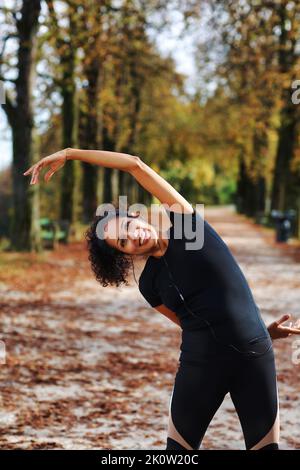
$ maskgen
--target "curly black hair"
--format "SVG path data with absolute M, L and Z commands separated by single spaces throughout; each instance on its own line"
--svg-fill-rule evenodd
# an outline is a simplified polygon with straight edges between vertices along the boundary
M 95 216 L 89 228 L 85 233 L 89 254 L 88 258 L 91 263 L 91 268 L 95 275 L 96 279 L 102 286 L 106 287 L 109 285 L 118 286 L 123 283 L 127 285 L 129 284 L 127 280 L 128 272 L 132 264 L 132 258 L 125 253 L 111 246 L 106 242 L 99 244 L 99 239 L 96 233 L 96 228 L 99 221 L 105 217 L 105 215 L 100 216 Z

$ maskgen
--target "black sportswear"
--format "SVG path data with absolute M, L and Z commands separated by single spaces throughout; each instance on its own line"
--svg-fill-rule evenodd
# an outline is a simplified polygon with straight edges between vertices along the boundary
M 175 380 L 170 407 L 170 412 L 176 431 L 190 448 L 197 449 L 200 445 L 208 424 L 222 402 L 226 393 L 230 393 L 241 423 L 247 450 L 257 444 L 269 431 L 274 423 L 278 408 L 275 363 L 271 338 L 244 275 L 227 245 L 209 223 L 194 209 L 193 214 L 180 214 L 166 209 L 172 225 L 169 230 L 169 242 L 165 254 L 160 258 L 149 256 L 139 280 L 139 290 L 152 307 L 163 304 L 175 312 L 180 320 L 182 335 L 180 362 Z M 186 222 L 196 232 L 203 222 L 204 243 L 200 249 L 186 249 L 186 243 L 191 243 L 194 239 L 186 238 L 184 229 L 180 238 L 176 238 L 174 229 L 178 223 L 182 228 Z M 181 449 L 186 447 L 172 437 L 168 436 L 166 449 Z M 275 441 L 271 446 L 266 448 L 278 448 Z
M 165 209 L 172 224 L 168 232 L 169 240 L 167 249 L 164 255 L 170 269 L 175 285 L 171 279 L 163 259 L 149 256 L 139 280 L 139 289 L 143 296 L 153 307 L 163 304 L 175 312 L 179 318 L 183 331 L 192 331 L 208 327 L 206 320 L 211 326 L 220 342 L 236 344 L 242 346 L 259 338 L 266 338 L 269 334 L 254 299 L 246 279 L 227 245 L 207 221 L 201 218 L 200 213 L 194 210 L 193 214 L 181 214 Z M 187 242 L 194 241 L 186 238 L 184 231 L 181 239 L 174 237 L 174 228 L 177 223 L 180 228 L 180 223 L 190 225 L 195 232 L 202 222 L 204 223 L 204 242 L 201 249 L 185 249 Z M 176 285 L 185 298 L 188 307 L 195 315 L 191 314 L 184 304 L 175 286 Z

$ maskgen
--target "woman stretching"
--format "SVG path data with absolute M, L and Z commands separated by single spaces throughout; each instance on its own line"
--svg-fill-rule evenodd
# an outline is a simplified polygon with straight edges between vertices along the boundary
M 279 409 L 275 365 L 272 339 L 300 333 L 300 328 L 282 325 L 291 315 L 285 315 L 267 328 L 262 318 L 245 277 L 228 247 L 214 229 L 200 215 L 183 196 L 138 157 L 115 152 L 67 148 L 42 159 L 23 174 L 31 176 L 31 184 L 39 183 L 39 172 L 44 168 L 50 167 L 44 177 L 46 182 L 68 160 L 77 160 L 128 172 L 148 191 L 161 202 L 171 222 L 169 230 L 159 230 L 138 214 L 117 209 L 96 215 L 86 235 L 88 243 L 90 261 L 97 280 L 104 286 L 125 282 L 133 256 L 146 255 L 147 259 L 139 279 L 139 290 L 150 305 L 181 327 L 182 333 L 181 352 L 169 407 L 169 417 L 166 449 L 187 450 L 198 450 L 208 426 L 227 393 L 229 392 L 241 423 L 246 449 L 277 450 L 279 441 Z M 186 237 L 184 229 L 180 238 L 175 236 L 176 228 L 179 224 L 183 227 L 192 227 L 195 237 L 199 239 L 200 227 L 205 241 L 193 249 L 187 249 L 187 243 L 191 244 L 191 237 Z

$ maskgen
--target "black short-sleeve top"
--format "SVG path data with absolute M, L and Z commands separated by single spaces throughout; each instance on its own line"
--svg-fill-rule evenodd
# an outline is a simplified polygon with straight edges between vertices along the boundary
M 227 245 L 213 227 L 194 208 L 193 213 L 178 213 L 165 208 L 167 214 L 170 220 L 171 226 L 168 230 L 168 246 L 164 255 L 167 266 L 162 257 L 158 258 L 149 255 L 139 279 L 139 291 L 153 308 L 163 304 L 176 313 L 183 329 L 192 330 L 208 328 L 208 322 L 223 340 L 228 339 L 246 341 L 258 336 L 268 336 L 268 331 L 261 317 L 260 310 L 256 304 L 247 281 L 242 271 Z M 184 298 L 184 303 L 181 294 Z

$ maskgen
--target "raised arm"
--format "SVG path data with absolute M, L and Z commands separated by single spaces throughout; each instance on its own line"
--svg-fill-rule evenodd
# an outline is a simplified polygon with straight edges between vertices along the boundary
M 187 213 L 193 213 L 193 208 L 189 202 L 168 182 L 145 163 L 140 159 L 139 159 L 136 166 L 129 170 L 129 172 L 138 182 L 142 186 L 162 203 L 169 206 L 176 205 L 175 211 Z
M 176 189 L 157 173 L 146 164 L 137 156 L 122 153 L 99 150 L 87 150 L 68 148 L 43 158 L 24 173 L 25 176 L 32 174 L 31 184 L 35 184 L 39 182 L 39 173 L 43 168 L 50 167 L 44 178 L 47 183 L 53 174 L 65 164 L 67 160 L 79 160 L 88 163 L 110 168 L 116 169 L 130 173 L 136 180 L 143 187 L 162 203 L 171 206 L 175 204 L 179 211 L 186 213 L 192 213 L 193 209 L 191 205 Z

